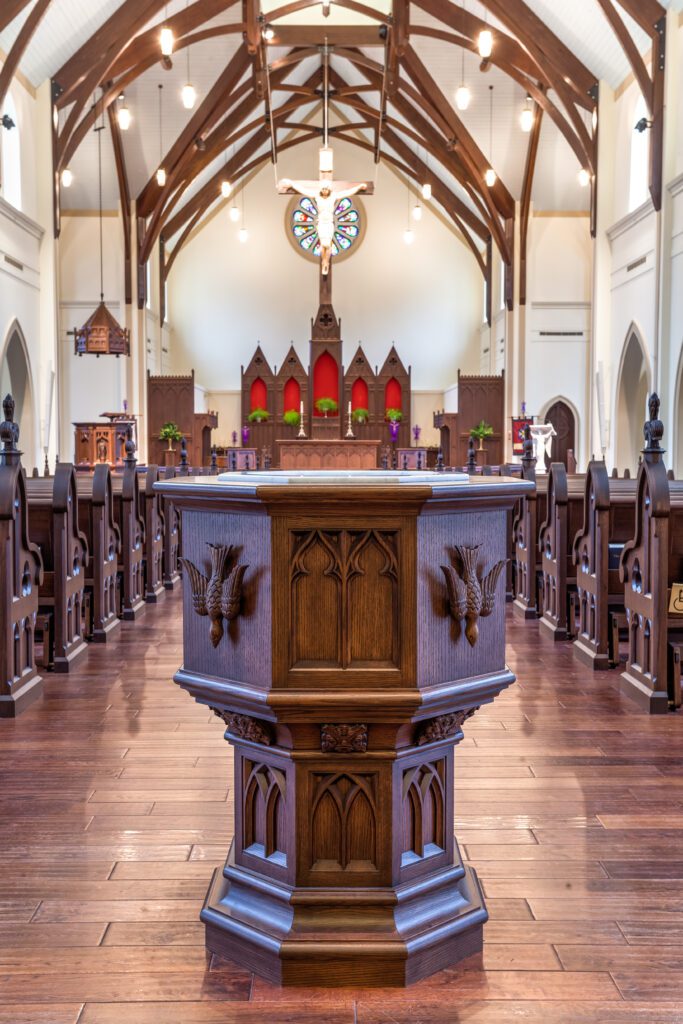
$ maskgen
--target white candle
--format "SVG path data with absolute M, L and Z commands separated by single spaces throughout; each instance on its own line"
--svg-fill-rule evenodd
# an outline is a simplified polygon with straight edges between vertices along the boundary
M 303 419 L 304 413 L 304 404 L 302 399 L 300 402 L 300 418 Z
M 352 413 L 352 405 L 350 400 L 348 403 L 348 415 L 349 419 L 351 419 Z

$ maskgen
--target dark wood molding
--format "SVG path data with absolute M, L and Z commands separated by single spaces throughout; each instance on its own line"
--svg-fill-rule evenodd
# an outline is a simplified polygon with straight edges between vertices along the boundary
M 0 70 L 0 116 L 3 111 L 5 99 L 13 77 L 18 69 L 22 58 L 35 32 L 50 4 L 51 0 L 37 0 L 23 24 Z M 0 14 L 0 31 L 2 24 L 3 17 Z
M 129 306 L 132 302 L 132 215 L 131 196 L 123 143 L 119 126 L 113 107 L 109 106 L 107 110 L 110 127 L 118 184 L 124 242 L 124 278 L 125 304 Z
M 519 299 L 520 305 L 525 305 L 527 300 L 527 261 L 528 233 L 533 183 L 543 118 L 543 110 L 538 104 L 534 104 L 534 121 L 530 135 L 524 174 L 520 211 L 520 256 L 519 279 Z

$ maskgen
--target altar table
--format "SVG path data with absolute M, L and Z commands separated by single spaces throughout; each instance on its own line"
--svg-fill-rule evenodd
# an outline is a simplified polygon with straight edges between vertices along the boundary
M 378 440 L 333 439 L 327 440 L 305 439 L 290 439 L 276 440 L 278 465 L 281 470 L 318 470 L 323 469 L 356 470 L 377 469 L 379 462 L 379 452 L 382 443 Z

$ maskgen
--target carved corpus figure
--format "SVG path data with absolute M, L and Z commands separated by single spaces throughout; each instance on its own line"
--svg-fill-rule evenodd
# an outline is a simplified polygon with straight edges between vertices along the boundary
M 298 193 L 311 199 L 316 203 L 318 214 L 316 220 L 316 227 L 321 246 L 321 268 L 323 276 L 327 276 L 329 272 L 332 246 L 334 240 L 335 224 L 335 209 L 341 200 L 354 195 L 361 191 L 369 192 L 368 182 L 347 182 L 331 180 L 331 173 L 322 171 L 320 180 L 293 180 L 285 178 L 278 183 L 278 190 L 280 194 Z
M 228 564 L 233 551 L 233 546 L 208 544 L 211 554 L 211 573 L 208 578 L 191 562 L 185 558 L 180 558 L 190 582 L 193 606 L 196 613 L 202 616 L 207 616 L 211 619 L 210 636 L 213 647 L 217 647 L 224 633 L 223 620 L 231 621 L 239 615 L 242 592 L 243 579 L 248 564 L 236 564 L 228 573 Z
M 501 573 L 506 564 L 504 560 L 496 563 L 484 577 L 477 576 L 477 558 L 480 545 L 472 547 L 459 546 L 455 549 L 462 563 L 461 573 L 452 565 L 441 565 L 448 587 L 449 610 L 452 617 L 459 621 L 466 620 L 465 634 L 471 646 L 475 645 L 479 636 L 478 618 L 490 616 L 494 608 L 496 587 Z

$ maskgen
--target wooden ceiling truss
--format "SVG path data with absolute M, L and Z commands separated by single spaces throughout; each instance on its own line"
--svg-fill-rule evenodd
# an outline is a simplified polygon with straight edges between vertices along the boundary
M 138 277 L 145 280 L 144 267 L 156 243 L 166 255 L 161 277 L 165 280 L 179 250 L 220 196 L 220 183 L 227 174 L 234 184 L 282 151 L 319 136 L 320 130 L 296 119 L 296 111 L 321 99 L 321 77 L 319 69 L 303 84 L 287 82 L 289 73 L 309 57 L 319 57 L 325 36 L 338 66 L 345 61 L 366 80 L 353 86 L 340 74 L 331 75 L 333 102 L 363 119 L 336 128 L 334 135 L 381 157 L 418 185 L 429 180 L 433 195 L 471 249 L 490 286 L 492 245 L 496 246 L 506 267 L 506 303 L 512 304 L 515 201 L 500 176 L 489 189 L 483 175 L 489 163 L 420 58 L 411 40 L 429 36 L 476 53 L 478 35 L 486 23 L 450 0 L 394 0 L 390 16 L 355 0 L 334 0 L 336 5 L 365 16 L 366 24 L 346 27 L 278 24 L 287 15 L 319 5 L 319 0 L 293 0 L 268 13 L 269 40 L 264 37 L 266 22 L 258 0 L 195 0 L 168 20 L 175 37 L 174 53 L 211 37 L 241 33 L 243 41 L 164 158 L 167 182 L 160 188 L 154 173 L 137 197 L 135 213 Z M 592 229 L 595 225 L 597 130 L 595 119 L 598 95 L 596 77 L 522 0 L 481 0 L 495 20 L 493 52 L 480 69 L 494 65 L 518 82 L 532 98 L 536 115 L 530 137 L 520 205 L 521 301 L 526 298 L 526 245 L 534 172 L 544 116 L 555 124 L 592 180 Z M 59 179 L 81 142 L 106 111 L 111 128 L 126 240 L 126 300 L 130 299 L 133 215 L 122 141 L 114 113 L 117 96 L 159 61 L 168 68 L 174 59 L 160 57 L 158 39 L 166 0 L 126 0 L 53 77 L 53 107 L 65 114 L 63 128 L 54 131 L 55 232 L 59 233 Z M 655 209 L 661 209 L 666 12 L 657 0 L 597 0 L 622 48 L 645 100 L 650 131 L 650 189 Z M 51 0 L 4 0 L 0 14 L 0 31 L 28 6 L 30 10 L 0 74 L 0 109 L 10 81 Z M 652 68 L 647 67 L 623 19 L 623 8 L 652 41 Z M 197 176 L 231 148 L 234 153 L 210 180 L 187 199 Z M 411 24 L 411 4 L 435 20 L 428 26 Z M 439 176 L 440 167 L 459 183 L 462 198 Z M 240 21 L 216 22 L 239 3 Z M 288 53 L 268 62 L 273 47 L 288 47 Z M 278 144 L 278 130 L 287 129 L 295 135 Z M 383 52 L 382 61 L 367 56 L 372 47 Z M 274 103 L 273 94 L 285 93 L 283 102 Z

